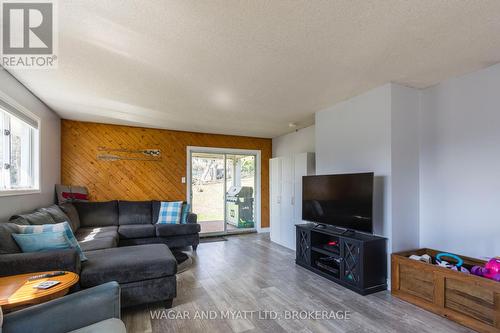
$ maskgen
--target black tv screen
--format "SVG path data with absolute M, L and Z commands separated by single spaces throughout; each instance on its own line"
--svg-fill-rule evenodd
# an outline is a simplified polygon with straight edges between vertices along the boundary
M 333 225 L 342 228 L 370 233 L 372 233 L 373 187 L 374 173 L 357 173 L 355 174 L 347 174 L 308 176 L 303 176 L 302 199 L 302 219 L 308 221 L 322 224 Z

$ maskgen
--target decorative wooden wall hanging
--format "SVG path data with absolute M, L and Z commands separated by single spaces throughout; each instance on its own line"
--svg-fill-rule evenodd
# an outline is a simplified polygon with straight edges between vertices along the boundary
M 109 161 L 127 160 L 146 161 L 161 161 L 161 149 L 138 149 L 110 148 L 100 146 L 97 148 L 98 152 L 97 157 L 98 160 Z

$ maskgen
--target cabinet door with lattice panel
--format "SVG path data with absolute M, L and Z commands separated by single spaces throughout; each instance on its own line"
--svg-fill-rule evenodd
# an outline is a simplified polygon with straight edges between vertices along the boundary
M 342 239 L 341 244 L 341 254 L 342 258 L 341 273 L 341 279 L 346 282 L 353 285 L 358 286 L 362 283 L 361 278 L 362 274 L 361 269 L 362 266 L 360 260 L 360 246 L 358 242 L 347 239 Z
M 311 234 L 309 230 L 300 228 L 296 228 L 296 262 L 311 265 L 310 258 L 311 258 L 310 251 L 311 251 L 310 246 L 310 240 Z

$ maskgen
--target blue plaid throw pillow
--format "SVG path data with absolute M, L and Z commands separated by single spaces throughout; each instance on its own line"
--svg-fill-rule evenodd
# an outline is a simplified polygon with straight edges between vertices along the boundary
M 182 201 L 178 201 L 176 202 L 161 202 L 157 224 L 179 224 L 181 219 L 182 207 Z

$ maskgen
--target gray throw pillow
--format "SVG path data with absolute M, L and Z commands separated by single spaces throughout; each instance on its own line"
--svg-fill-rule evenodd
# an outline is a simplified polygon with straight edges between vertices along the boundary
M 59 206 L 60 209 L 66 214 L 69 219 L 68 221 L 73 232 L 74 232 L 80 228 L 80 221 L 78 212 L 75 207 L 72 203 L 67 202 L 60 205 Z
M 0 254 L 5 254 L 20 253 L 21 250 L 11 235 L 19 232 L 17 224 L 4 222 L 5 223 L 0 223 Z
M 24 218 L 20 216 L 15 215 L 10 218 L 9 223 L 12 223 L 18 225 L 29 225 L 29 221 Z
M 39 209 L 38 211 L 41 211 L 49 213 L 56 223 L 67 222 L 69 223 L 70 221 L 69 217 L 56 205 L 52 205 L 52 206 Z
M 56 223 L 56 222 L 48 212 L 44 211 L 37 211 L 29 214 L 15 215 L 10 218 L 11 221 L 20 218 L 27 220 L 30 225 L 35 225 L 52 224 Z

